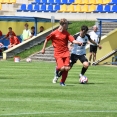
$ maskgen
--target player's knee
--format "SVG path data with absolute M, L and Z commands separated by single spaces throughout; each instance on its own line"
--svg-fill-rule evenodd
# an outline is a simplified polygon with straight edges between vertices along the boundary
M 70 70 L 70 66 L 65 66 L 65 71 L 69 71 Z
M 62 71 L 64 71 L 65 70 L 65 66 L 64 66 L 59 69 Z
M 85 68 L 88 68 L 89 64 L 88 62 L 84 62 L 83 65 Z

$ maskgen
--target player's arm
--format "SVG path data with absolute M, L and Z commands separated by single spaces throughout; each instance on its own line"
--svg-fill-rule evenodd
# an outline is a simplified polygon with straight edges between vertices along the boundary
M 45 53 L 45 49 L 48 41 L 47 42 L 47 38 L 45 41 L 42 49 L 41 52 L 43 55 Z
M 76 38 L 74 36 L 70 35 L 68 37 L 70 42 L 74 44 L 77 44 L 82 46 L 83 44 L 83 43 L 76 40 L 75 41 Z
M 45 53 L 45 49 L 48 41 L 53 37 L 53 34 L 52 33 L 50 34 L 46 37 L 42 50 L 41 51 L 42 55 L 43 54 Z

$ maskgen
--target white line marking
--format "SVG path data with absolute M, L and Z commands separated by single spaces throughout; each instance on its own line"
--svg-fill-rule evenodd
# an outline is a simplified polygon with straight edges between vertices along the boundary
M 13 116 L 26 115 L 34 115 L 47 114 L 65 114 L 72 113 L 70 114 L 75 113 L 117 113 L 117 110 L 113 111 L 110 110 L 104 111 L 105 110 L 101 111 L 95 111 L 89 110 L 87 111 L 73 111 L 59 112 L 41 112 L 27 113 L 21 113 L 7 114 L 0 114 L 0 116 Z

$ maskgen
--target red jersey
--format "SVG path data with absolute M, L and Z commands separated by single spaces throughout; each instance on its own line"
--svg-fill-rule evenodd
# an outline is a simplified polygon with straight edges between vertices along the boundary
M 52 40 L 52 44 L 54 48 L 54 56 L 55 58 L 62 57 L 66 57 L 70 56 L 70 53 L 68 47 L 68 41 L 73 42 L 74 41 L 74 37 L 70 35 L 67 31 L 62 31 L 61 33 L 58 29 L 56 30 L 50 34 L 46 37 L 47 41 Z
M 10 44 L 11 44 L 14 45 L 12 44 L 16 45 L 20 43 L 19 39 L 15 36 L 14 35 L 11 39 L 10 37 Z
M 2 36 L 2 32 L 0 30 L 0 36 Z
M 6 36 L 9 37 L 9 34 L 13 33 L 12 34 L 13 36 L 17 36 L 16 35 L 12 30 L 12 32 L 8 32 Z

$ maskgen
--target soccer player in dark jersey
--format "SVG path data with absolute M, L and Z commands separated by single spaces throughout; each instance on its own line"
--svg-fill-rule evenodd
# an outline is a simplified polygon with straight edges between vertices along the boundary
M 77 60 L 80 60 L 83 65 L 81 72 L 79 76 L 80 77 L 82 77 L 85 73 L 88 68 L 89 64 L 88 60 L 85 55 L 86 55 L 86 48 L 85 50 L 86 45 L 88 42 L 88 41 L 96 45 L 101 49 L 101 46 L 94 41 L 89 37 L 91 36 L 87 34 L 88 30 L 88 27 L 84 25 L 81 27 L 81 28 L 80 32 L 74 35 L 75 40 L 77 40 L 79 42 L 83 43 L 83 45 L 78 45 L 77 43 L 77 45 L 72 43 L 71 42 L 69 46 L 71 46 L 73 44 L 72 50 L 71 51 L 70 66 L 72 67 L 74 64 L 75 62 L 76 64 Z
M 65 82 L 67 77 L 68 71 L 70 68 L 69 64 L 70 62 L 70 53 L 68 47 L 68 41 L 69 41 L 78 45 L 78 44 L 81 45 L 82 45 L 82 43 L 75 40 L 74 37 L 67 32 L 68 24 L 68 23 L 67 19 L 64 18 L 60 20 L 60 24 L 59 28 L 54 31 L 47 36 L 42 49 L 41 51 L 43 55 L 45 53 L 45 49 L 46 45 L 49 40 L 52 40 L 52 44 L 54 48 L 54 56 L 56 60 L 57 68 L 58 73 L 60 71 L 62 71 L 62 79 L 60 80 L 60 84 L 61 86 L 65 86 Z M 55 82 L 59 79 L 53 79 Z

